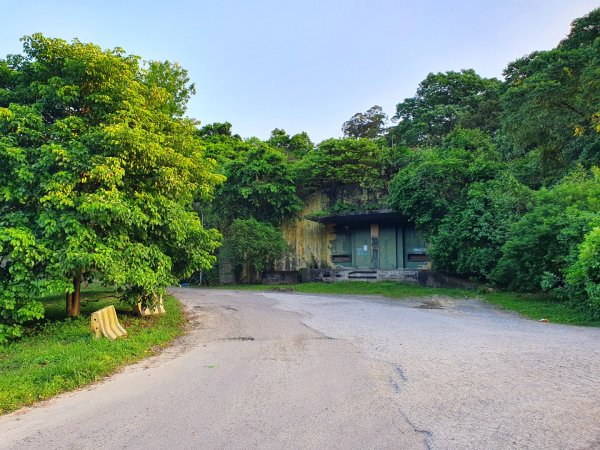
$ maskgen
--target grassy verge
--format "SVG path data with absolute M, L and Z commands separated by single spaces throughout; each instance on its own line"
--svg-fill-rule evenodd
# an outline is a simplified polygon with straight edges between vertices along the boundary
M 591 321 L 587 319 L 584 313 L 554 300 L 546 295 L 540 294 L 527 294 L 508 292 L 480 293 L 471 290 L 443 288 L 430 288 L 390 281 L 375 282 L 353 281 L 326 283 L 305 283 L 287 286 L 245 285 L 224 286 L 222 288 L 261 291 L 289 289 L 295 292 L 308 293 L 359 295 L 379 295 L 394 299 L 413 298 L 427 298 L 435 295 L 457 298 L 477 298 L 494 305 L 502 309 L 516 312 L 525 317 L 536 320 L 545 319 L 553 323 L 589 326 L 600 326 L 600 321 Z
M 525 317 L 537 320 L 546 319 L 550 322 L 555 323 L 586 326 L 600 327 L 600 321 L 594 321 L 587 318 L 584 312 L 573 308 L 563 303 L 557 301 L 546 295 L 540 294 L 529 294 L 506 292 L 500 292 L 489 294 L 481 295 L 480 298 L 505 310 L 513 311 L 518 313 Z
M 101 379 L 126 365 L 155 353 L 184 331 L 185 316 L 178 302 L 170 297 L 165 299 L 166 316 L 141 318 L 134 316 L 129 308 L 121 304 L 107 290 L 83 292 L 82 315 L 76 319 L 64 319 L 64 296 L 43 299 L 46 309 L 45 322 L 28 331 L 22 339 L 0 349 L 0 415 L 65 391 L 71 390 Z M 113 303 L 121 323 L 128 332 L 128 336 L 114 341 L 94 338 L 91 331 L 89 313 Z

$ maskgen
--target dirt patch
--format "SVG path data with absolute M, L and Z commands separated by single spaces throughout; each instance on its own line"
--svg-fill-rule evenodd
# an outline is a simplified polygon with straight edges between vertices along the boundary
M 287 287 L 272 287 L 268 289 L 269 291 L 280 292 L 294 292 L 293 288 Z
M 416 308 L 425 309 L 442 309 L 444 308 L 443 304 L 439 301 L 435 299 L 429 299 L 431 300 L 427 300 L 423 301 L 420 305 L 415 306 Z
M 225 306 L 222 306 L 222 308 L 228 310 L 232 311 L 236 311 L 237 313 L 238 309 L 235 308 L 228 305 Z

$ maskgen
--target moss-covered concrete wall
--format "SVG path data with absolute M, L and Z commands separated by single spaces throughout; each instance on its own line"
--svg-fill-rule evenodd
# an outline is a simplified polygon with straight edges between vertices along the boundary
M 326 268 L 331 267 L 331 243 L 335 238 L 333 225 L 326 225 L 311 221 L 303 218 L 327 208 L 330 201 L 328 197 L 321 193 L 317 193 L 307 199 L 298 217 L 284 221 L 283 226 L 284 236 L 291 248 L 290 255 L 278 265 L 277 270 L 298 270 L 304 268 Z

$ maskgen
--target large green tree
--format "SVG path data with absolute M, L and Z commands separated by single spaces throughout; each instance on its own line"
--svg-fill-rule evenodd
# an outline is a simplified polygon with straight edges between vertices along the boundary
M 272 224 L 258 221 L 252 217 L 248 219 L 237 219 L 233 221 L 227 231 L 222 252 L 225 260 L 230 261 L 237 271 L 241 272 L 245 266 L 249 271 L 246 281 L 254 281 L 261 278 L 256 275 L 268 270 L 272 270 L 277 261 L 284 257 L 288 249 L 288 245 L 279 229 L 275 228 Z
M 267 142 L 270 146 L 281 150 L 285 152 L 290 160 L 299 160 L 309 152 L 314 149 L 314 145 L 305 131 L 291 136 L 282 129 L 276 129 L 271 132 L 271 136 Z
M 387 117 L 380 106 L 375 105 L 364 113 L 356 113 L 347 121 L 343 124 L 342 129 L 344 136 L 354 138 L 367 138 L 374 139 L 383 134 L 385 130 L 385 124 Z
M 600 8 L 573 22 L 570 34 L 553 50 L 532 53 L 509 64 L 505 71 L 506 84 L 502 99 L 501 131 L 500 148 L 507 159 L 515 161 L 516 172 L 523 181 L 535 187 L 553 184 L 578 164 L 589 167 L 600 163 L 600 136 L 597 132 L 600 95 Z
M 537 291 L 542 287 L 558 293 L 557 288 L 564 285 L 568 268 L 576 263 L 579 253 L 579 246 L 587 234 L 600 225 L 600 172 L 596 169 L 590 174 L 580 168 L 549 189 L 543 188 L 535 193 L 530 209 L 519 220 L 514 222 L 510 229 L 508 238 L 502 249 L 502 254 L 492 278 L 503 285 L 515 290 Z
M 118 287 L 133 301 L 148 301 L 178 278 L 198 269 L 210 267 L 220 237 L 216 230 L 205 230 L 191 205 L 194 198 L 209 198 L 222 178 L 214 173 L 214 162 L 205 158 L 194 120 L 183 118 L 186 102 L 193 91 L 184 69 L 168 62 L 143 65 L 137 57 L 128 55 L 121 49 L 103 50 L 94 45 L 48 38 L 38 34 L 23 39 L 24 51 L 0 61 L 0 163 L 5 169 L 0 176 L 0 255 L 3 296 L 14 303 L 4 302 L 3 309 L 17 311 L 21 305 L 34 304 L 35 290 L 28 294 L 21 288 L 24 266 L 30 267 L 33 281 L 41 279 L 66 292 L 68 315 L 79 314 L 79 291 L 83 280 L 94 278 Z
M 381 148 L 376 141 L 364 138 L 344 138 L 342 139 L 328 139 L 320 143 L 316 149 L 308 153 L 296 166 L 297 177 L 300 190 L 306 195 L 319 190 L 329 190 L 338 188 L 342 186 L 353 185 L 358 186 L 366 191 L 385 191 L 385 182 L 382 178 Z
M 234 219 L 245 219 L 254 218 L 260 221 L 278 224 L 285 218 L 291 216 L 301 209 L 302 203 L 296 192 L 293 174 L 285 154 L 280 150 L 272 148 L 268 144 L 257 139 L 236 142 L 234 146 L 235 158 L 224 163 L 223 170 L 228 179 L 218 190 L 215 205 L 215 209 L 221 220 L 221 224 L 225 229 Z M 225 147 L 222 151 L 230 151 Z
M 434 263 L 434 269 L 449 274 L 480 279 L 486 279 L 495 267 L 502 253 L 501 248 L 510 236 L 510 228 L 526 211 L 532 192 L 509 174 L 505 172 L 499 174 L 498 178 L 480 182 L 474 182 L 468 185 L 465 197 L 452 202 L 448 214 L 443 217 L 439 226 L 431 236 L 428 254 Z
M 459 204 L 464 204 L 471 183 L 484 182 L 496 178 L 504 166 L 487 153 L 482 151 L 475 152 L 462 149 L 440 148 L 413 150 L 406 158 L 407 163 L 395 176 L 391 181 L 389 202 L 391 207 L 401 212 L 405 215 L 430 236 L 434 236 L 443 219 Z
M 389 131 L 395 142 L 408 146 L 435 146 L 440 144 L 443 138 L 457 126 L 465 128 L 478 128 L 489 133 L 494 133 L 499 127 L 498 115 L 500 111 L 499 98 L 501 82 L 494 78 L 489 79 L 479 76 L 473 69 L 457 71 L 450 71 L 443 73 L 430 73 L 420 84 L 414 97 L 406 99 L 397 105 L 393 119 L 398 121 L 398 125 Z

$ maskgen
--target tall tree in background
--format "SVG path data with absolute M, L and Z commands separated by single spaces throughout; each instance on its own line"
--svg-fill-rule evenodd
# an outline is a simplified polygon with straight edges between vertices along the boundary
M 251 139 L 237 143 L 237 157 L 227 162 L 223 167 L 223 171 L 227 177 L 227 181 L 218 189 L 215 207 L 224 228 L 235 219 L 243 219 L 254 218 L 260 221 L 279 225 L 283 219 L 292 215 L 301 209 L 302 203 L 297 195 L 292 172 L 284 153 L 257 139 Z
M 270 146 L 281 150 L 285 152 L 290 160 L 299 160 L 314 148 L 314 144 L 311 140 L 306 132 L 302 132 L 291 136 L 285 132 L 285 130 L 276 128 L 271 132 L 271 136 L 267 142 Z
M 0 177 L 0 281 L 2 285 L 0 322 L 14 330 L 30 303 L 37 312 L 34 297 L 40 290 L 23 290 L 24 270 L 29 267 L 32 282 L 42 280 L 66 292 L 68 315 L 79 315 L 79 293 L 82 281 L 93 278 L 118 287 L 132 301 L 148 302 L 179 277 L 210 266 L 214 259 L 211 254 L 220 242 L 217 230 L 205 230 L 191 207 L 193 198 L 209 198 L 222 177 L 214 174 L 214 162 L 205 159 L 194 121 L 182 118 L 188 98 L 193 92 L 185 71 L 177 65 L 166 62 L 141 66 L 137 57 L 125 54 L 122 48 L 104 51 L 95 45 L 52 39 L 37 34 L 23 39 L 25 54 L 9 56 L 0 62 L 0 163 L 4 169 Z
M 457 126 L 465 128 L 478 128 L 488 133 L 494 133 L 499 127 L 498 115 L 500 111 L 499 98 L 501 82 L 494 78 L 489 79 L 481 77 L 473 69 L 458 72 L 452 71 L 437 74 L 431 73 L 421 82 L 414 97 L 406 99 L 397 105 L 393 119 L 399 121 L 397 126 L 390 130 L 396 142 L 410 147 L 419 146 L 435 146 L 440 144 L 443 138 Z
M 344 136 L 352 138 L 368 138 L 373 139 L 382 135 L 385 129 L 385 124 L 387 117 L 380 106 L 375 105 L 364 113 L 356 113 L 347 121 L 343 124 L 342 129 Z
M 570 34 L 554 50 L 535 52 L 508 65 L 505 71 L 506 85 L 502 98 L 502 127 L 500 148 L 507 159 L 522 158 L 520 177 L 535 187 L 552 184 L 558 180 L 569 170 L 581 163 L 586 168 L 600 163 L 600 136 L 597 132 L 600 97 L 600 8 L 573 22 Z M 527 166 L 534 167 L 525 172 Z
M 385 183 L 381 176 L 382 166 L 379 156 L 380 148 L 374 140 L 363 138 L 344 138 L 340 139 L 328 139 L 320 143 L 317 148 L 309 153 L 295 165 L 297 184 L 303 195 L 308 195 L 320 189 L 332 189 L 354 185 L 361 187 L 366 191 L 371 190 L 381 192 L 385 190 Z

